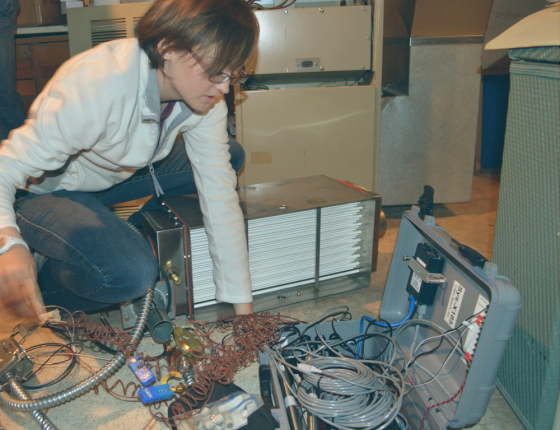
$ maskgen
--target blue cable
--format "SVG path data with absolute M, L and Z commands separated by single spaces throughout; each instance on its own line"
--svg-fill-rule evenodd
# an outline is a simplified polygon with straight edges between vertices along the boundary
M 372 322 L 374 324 L 382 327 L 389 328 L 389 327 L 394 328 L 399 326 L 411 318 L 412 315 L 416 306 L 416 301 L 412 295 L 409 296 L 410 303 L 408 313 L 404 319 L 399 322 L 389 325 L 385 323 L 373 320 L 373 319 L 367 316 L 362 316 L 360 323 L 360 334 L 362 334 L 363 330 L 364 321 Z M 357 352 L 356 359 L 359 359 L 359 354 L 361 350 L 362 342 L 361 338 L 360 338 Z

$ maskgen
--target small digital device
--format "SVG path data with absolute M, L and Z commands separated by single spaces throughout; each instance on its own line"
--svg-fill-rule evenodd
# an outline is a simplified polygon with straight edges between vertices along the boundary
M 135 374 L 144 387 L 148 386 L 155 382 L 156 378 L 149 368 L 145 365 L 139 368 L 140 359 L 140 355 L 130 359 L 128 361 L 129 366 Z
M 173 397 L 174 393 L 171 388 L 168 384 L 163 384 L 144 388 L 139 391 L 139 397 L 142 403 L 146 405 L 156 402 L 163 401 L 167 400 Z
M 424 282 L 420 276 L 415 271 L 411 271 L 406 290 L 409 294 L 415 298 L 419 305 L 432 305 L 434 301 L 439 284 L 435 283 L 430 283 Z M 444 268 L 445 260 L 437 251 L 434 247 L 427 243 L 418 243 L 414 257 L 419 265 L 423 267 L 428 273 L 441 274 Z

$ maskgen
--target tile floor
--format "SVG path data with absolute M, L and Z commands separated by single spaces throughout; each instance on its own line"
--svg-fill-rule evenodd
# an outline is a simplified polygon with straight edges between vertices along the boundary
M 446 229 L 448 233 L 459 241 L 482 252 L 487 258 L 491 255 L 494 226 L 499 188 L 499 178 L 492 176 L 475 176 L 473 183 L 473 194 L 471 203 L 436 205 L 434 214 L 439 225 Z M 163 424 L 151 421 L 149 411 L 138 403 L 122 402 L 100 390 L 97 395 L 92 391 L 71 402 L 48 411 L 48 416 L 61 430 L 104 429 L 164 429 Z M 388 270 L 396 240 L 401 215 L 408 207 L 385 207 L 387 218 L 387 232 L 380 241 L 378 271 L 372 274 L 372 283 L 368 288 L 286 307 L 275 310 L 294 317 L 310 321 L 318 319 L 324 311 L 334 306 L 347 305 L 354 314 L 378 315 Z M 499 392 L 495 390 L 485 416 L 471 429 L 482 430 L 523 430 L 522 426 Z M 39 428 L 30 414 L 13 412 L 1 405 L 0 410 L 0 428 L 12 430 Z M 257 364 L 237 372 L 235 382 L 249 392 L 258 393 Z M 0 321 L 0 335 L 3 340 L 12 333 L 13 327 L 22 320 L 10 310 L 1 309 L 3 317 Z M 65 388 L 79 382 L 90 374 L 85 368 L 79 368 L 59 388 Z M 148 338 L 141 343 L 140 351 L 155 355 L 159 353 L 161 346 L 155 344 Z M 116 376 L 126 382 L 131 380 L 129 370 L 125 368 L 119 371 Z M 118 315 L 111 314 L 111 319 L 119 319 Z M 43 334 L 42 343 L 50 335 Z M 33 396 L 49 394 L 42 392 Z M 104 355 L 97 351 L 96 355 Z

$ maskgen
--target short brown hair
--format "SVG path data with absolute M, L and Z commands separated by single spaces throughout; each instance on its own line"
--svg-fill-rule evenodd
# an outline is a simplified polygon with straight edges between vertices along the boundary
M 213 59 L 208 62 L 210 75 L 217 74 L 226 69 L 238 70 L 251 55 L 256 48 L 259 30 L 258 21 L 246 0 L 157 0 L 137 25 L 135 31 L 140 46 L 148 56 L 152 67 L 158 69 L 163 66 L 162 52 L 158 51 L 158 44 L 164 40 L 165 51 L 184 51 L 189 52 L 196 48 L 202 56 L 211 51 Z

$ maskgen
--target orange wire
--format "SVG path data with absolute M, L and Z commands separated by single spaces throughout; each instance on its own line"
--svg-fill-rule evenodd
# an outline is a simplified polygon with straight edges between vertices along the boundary
M 338 179 L 336 179 L 332 178 L 336 181 L 354 189 L 366 194 L 370 194 L 369 193 L 362 189 L 354 185 Z

